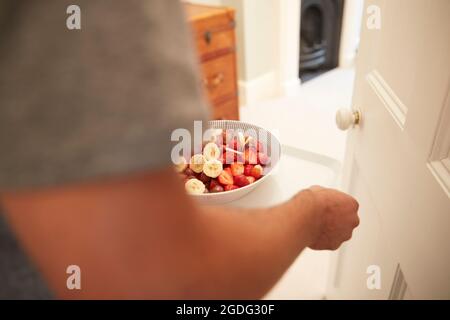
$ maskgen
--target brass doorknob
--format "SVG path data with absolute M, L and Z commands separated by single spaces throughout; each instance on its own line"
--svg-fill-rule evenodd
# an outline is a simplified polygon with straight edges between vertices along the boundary
M 346 108 L 342 108 L 337 111 L 336 116 L 336 123 L 338 128 L 343 131 L 348 129 L 352 127 L 352 128 L 360 123 L 362 118 L 361 112 L 358 110 L 351 110 Z

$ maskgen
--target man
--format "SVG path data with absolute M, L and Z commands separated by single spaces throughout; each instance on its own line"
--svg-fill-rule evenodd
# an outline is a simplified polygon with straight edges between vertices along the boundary
M 303 249 L 337 249 L 343 241 L 348 240 L 359 221 L 357 216 L 358 204 L 352 197 L 334 190 L 315 187 L 300 192 L 291 200 L 275 207 L 263 209 L 240 209 L 228 207 L 200 207 L 186 195 L 170 161 L 170 132 L 176 128 L 191 128 L 194 120 L 207 120 L 206 108 L 201 98 L 194 59 L 179 0 L 119 1 L 77 1 L 81 11 L 81 30 L 66 29 L 66 9 L 72 2 L 57 0 L 43 2 L 9 0 L 3 8 L 0 55 L 0 198 L 4 213 L 0 227 L 0 298 L 260 298 L 271 288 Z M 81 290 L 68 290 L 66 269 L 71 265 L 78 265 L 81 271 Z

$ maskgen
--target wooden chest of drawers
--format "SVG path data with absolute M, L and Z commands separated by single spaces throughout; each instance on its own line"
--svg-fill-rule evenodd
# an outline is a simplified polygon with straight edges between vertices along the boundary
M 212 108 L 212 115 L 214 119 L 223 119 L 238 120 L 239 116 L 237 78 L 236 55 L 235 42 L 235 14 L 233 8 L 207 6 L 188 3 L 184 3 L 187 14 L 192 30 L 199 59 L 202 80 L 206 95 Z

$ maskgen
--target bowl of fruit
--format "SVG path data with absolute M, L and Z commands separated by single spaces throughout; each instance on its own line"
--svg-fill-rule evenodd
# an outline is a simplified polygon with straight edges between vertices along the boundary
M 267 130 L 252 124 L 229 120 L 217 120 L 208 122 L 209 127 L 203 137 L 201 146 L 187 156 L 181 157 L 175 161 L 175 168 L 183 182 L 187 193 L 202 203 L 209 204 L 217 204 L 230 202 L 239 199 L 261 185 L 271 174 L 278 163 L 281 153 L 281 146 L 277 138 Z

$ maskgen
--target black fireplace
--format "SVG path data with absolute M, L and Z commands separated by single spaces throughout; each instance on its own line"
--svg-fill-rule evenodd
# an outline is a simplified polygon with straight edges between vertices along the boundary
M 327 71 L 337 67 L 339 58 L 339 48 L 343 14 L 344 0 L 302 0 L 301 5 L 300 47 L 300 56 L 299 75 L 303 83 Z

